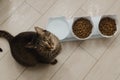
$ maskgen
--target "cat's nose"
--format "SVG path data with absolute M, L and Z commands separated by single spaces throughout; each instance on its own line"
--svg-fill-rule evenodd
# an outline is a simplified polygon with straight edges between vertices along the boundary
M 51 50 L 51 46 L 47 46 L 47 49 L 50 50 Z
M 55 48 L 53 47 L 55 46 L 51 46 L 51 49 Z
M 50 45 L 48 47 L 49 50 L 54 50 L 54 46 Z
M 54 50 L 54 46 L 52 46 L 48 49 L 53 50 Z
M 51 47 L 53 50 L 55 48 L 53 44 Z

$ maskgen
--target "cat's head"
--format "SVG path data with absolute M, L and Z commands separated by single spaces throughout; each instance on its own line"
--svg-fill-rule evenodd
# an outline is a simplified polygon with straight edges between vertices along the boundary
M 46 30 L 43 29 L 38 27 L 35 27 L 35 31 L 37 32 L 36 36 L 37 34 L 36 40 L 32 42 L 32 41 L 27 44 L 26 47 L 29 48 L 33 48 L 37 50 L 38 51 L 44 52 L 53 51 L 55 50 L 56 46 L 57 45 L 59 41 L 56 36 L 52 34 Z

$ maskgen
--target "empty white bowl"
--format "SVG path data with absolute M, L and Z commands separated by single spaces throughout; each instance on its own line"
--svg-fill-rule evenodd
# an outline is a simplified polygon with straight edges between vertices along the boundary
M 62 40 L 65 39 L 68 35 L 70 31 L 69 29 L 69 25 L 68 22 L 67 22 L 65 17 L 57 17 L 53 18 L 49 18 L 47 28 L 46 29 L 55 35 L 60 39 L 58 40 Z

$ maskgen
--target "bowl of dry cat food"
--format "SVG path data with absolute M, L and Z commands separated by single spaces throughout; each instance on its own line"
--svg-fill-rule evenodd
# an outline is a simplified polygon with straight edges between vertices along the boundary
M 85 40 L 90 38 L 92 34 L 93 26 L 93 24 L 90 17 L 78 17 L 80 18 L 76 17 L 73 22 L 72 29 L 71 28 L 73 36 L 78 39 L 81 40 Z
M 101 17 L 100 21 L 98 25 L 99 33 L 102 37 L 104 37 L 108 38 L 114 36 L 117 32 L 117 22 L 116 24 L 117 21 L 115 16 L 107 15 L 109 16 L 105 16 Z

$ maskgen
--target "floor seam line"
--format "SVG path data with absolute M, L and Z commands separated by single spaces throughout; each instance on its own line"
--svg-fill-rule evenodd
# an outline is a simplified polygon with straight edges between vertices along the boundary
M 79 47 L 76 47 L 71 53 L 65 60 L 63 63 L 62 65 L 61 63 L 61 65 L 58 69 L 49 79 L 49 80 L 53 80 L 52 79 L 55 75 L 63 66 L 67 61 L 74 53 L 74 51 Z
M 39 21 L 42 16 L 46 14 L 44 13 L 46 13 L 50 10 L 49 9 L 53 7 L 54 5 L 58 0 L 56 0 L 53 4 L 52 6 L 51 6 L 42 14 L 41 15 L 35 23 L 33 23 L 33 25 L 31 27 L 30 26 L 28 30 L 30 30 L 33 26 L 34 25 L 35 25 L 36 22 Z
M 17 76 L 16 80 L 18 80 L 21 75 L 27 70 L 27 68 L 26 66 L 24 70 L 23 68 L 23 71 Z
M 24 4 L 25 0 L 12 12 L 4 21 L 3 19 L 3 21 L 0 25 L 1 25 L 7 21 L 17 10 L 18 9 Z
M 82 80 L 86 80 L 85 79 L 93 69 L 100 60 L 105 54 L 105 52 L 106 52 L 108 48 L 107 48 L 100 57 L 92 67 L 86 75 Z M 118 35 L 114 40 L 120 35 L 119 33 Z M 111 48 L 109 47 L 113 44 L 111 43 L 112 44 L 108 47 Z M 113 42 L 114 42 L 114 41 L 113 40 Z
M 81 48 L 90 56 L 95 60 L 99 60 L 97 58 L 92 55 L 85 49 L 81 46 L 78 46 Z

